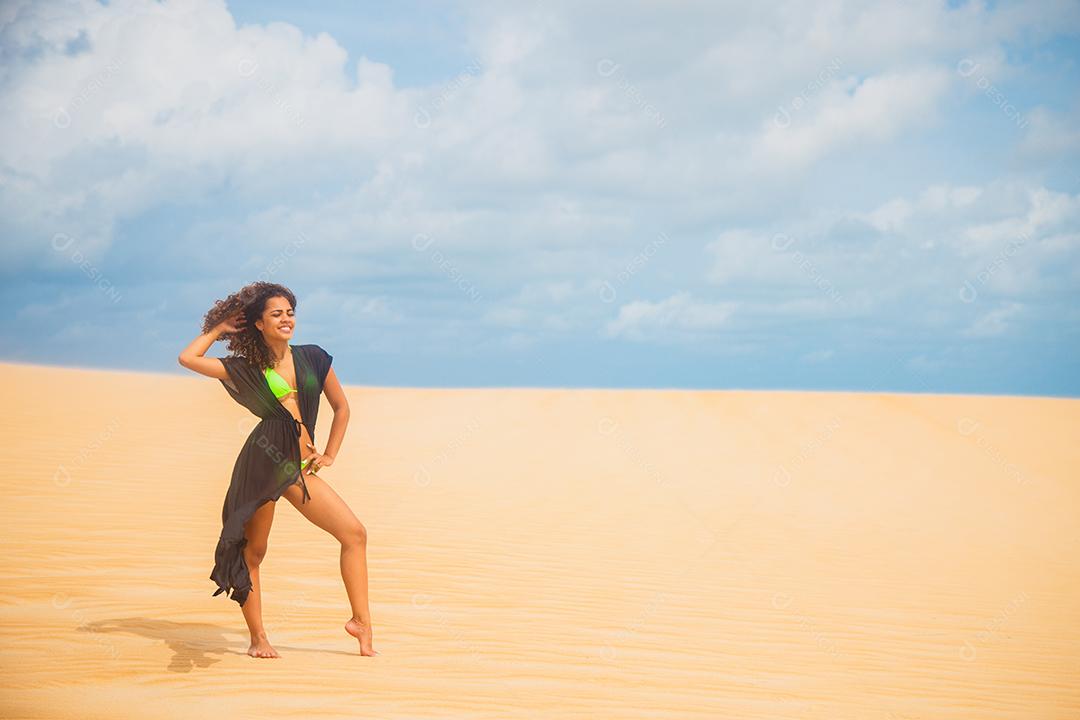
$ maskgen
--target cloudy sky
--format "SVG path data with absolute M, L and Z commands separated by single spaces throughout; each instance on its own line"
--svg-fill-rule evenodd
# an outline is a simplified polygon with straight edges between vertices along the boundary
M 175 357 L 200 331 L 201 317 L 213 303 L 257 278 L 286 284 L 298 295 L 298 343 L 316 342 L 331 352 L 343 382 L 364 385 L 781 388 L 1079 396 L 1080 384 L 1080 2 L 618 2 L 325 3 L 115 0 L 1 3 L 0 234 L 3 239 L 3 360 L 183 373 Z

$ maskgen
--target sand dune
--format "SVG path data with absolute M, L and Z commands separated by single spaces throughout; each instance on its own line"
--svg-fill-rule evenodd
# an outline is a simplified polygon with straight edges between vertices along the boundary
M 7 718 L 269 718 L 1077 718 L 1080 704 L 1080 401 L 1068 399 L 837 393 L 565 390 L 438 390 L 349 387 L 352 421 L 338 463 L 323 473 L 368 527 L 376 658 L 361 657 L 341 626 L 349 614 L 334 540 L 280 501 L 263 570 L 265 618 L 280 660 L 250 659 L 242 615 L 208 580 L 230 466 L 254 419 L 209 378 L 0 364 L 12 402 L 4 418 L 0 636 L 0 716 Z M 321 447 L 332 419 L 325 403 L 317 432 Z

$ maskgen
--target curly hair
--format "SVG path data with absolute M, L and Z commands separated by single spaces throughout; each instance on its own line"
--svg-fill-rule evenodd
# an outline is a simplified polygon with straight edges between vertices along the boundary
M 287 299 L 294 310 L 297 306 L 295 295 L 285 286 L 275 283 L 257 281 L 247 285 L 223 300 L 216 300 L 214 306 L 204 315 L 202 332 L 206 334 L 223 321 L 243 310 L 245 320 L 243 329 L 236 333 L 223 333 L 219 339 L 227 341 L 227 348 L 232 355 L 242 357 L 259 369 L 273 367 L 275 360 L 261 333 L 255 326 L 255 321 L 261 318 L 268 300 L 273 297 L 283 297 Z

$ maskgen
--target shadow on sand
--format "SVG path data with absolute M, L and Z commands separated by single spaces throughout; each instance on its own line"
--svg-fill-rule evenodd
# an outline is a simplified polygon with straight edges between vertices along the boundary
M 85 623 L 76 629 L 81 632 L 106 633 L 126 633 L 163 641 L 174 652 L 166 669 L 171 672 L 186 673 L 198 668 L 205 668 L 222 660 L 221 656 L 228 654 L 247 656 L 247 642 L 238 643 L 227 638 L 226 633 L 237 633 L 234 629 L 207 623 L 186 623 L 140 617 L 130 617 Z M 346 655 L 360 655 L 344 651 L 283 646 L 275 643 L 275 648 L 283 654 L 287 651 L 330 653 Z

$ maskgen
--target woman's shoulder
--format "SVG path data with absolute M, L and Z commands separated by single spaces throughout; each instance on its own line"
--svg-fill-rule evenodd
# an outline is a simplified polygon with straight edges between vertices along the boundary
M 311 343 L 299 346 L 302 350 L 303 355 L 315 372 L 319 380 L 320 388 L 331 367 L 333 358 L 327 351 L 317 344 Z
M 226 357 L 218 358 L 222 363 L 229 378 L 221 378 L 221 382 L 232 392 L 238 392 L 240 386 L 249 386 L 255 382 L 256 370 L 246 357 L 239 355 L 231 355 Z
M 317 344 L 311 343 L 303 344 L 293 347 L 300 347 L 306 352 L 326 357 L 331 357 L 329 353 L 324 348 Z

